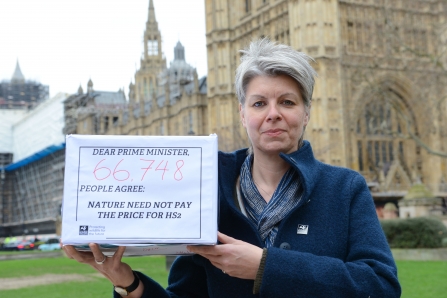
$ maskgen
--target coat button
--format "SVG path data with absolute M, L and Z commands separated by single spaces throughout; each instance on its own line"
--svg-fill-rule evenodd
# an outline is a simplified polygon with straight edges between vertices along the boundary
M 285 242 L 284 242 L 280 244 L 280 247 L 281 249 L 290 250 L 291 247 L 289 243 Z

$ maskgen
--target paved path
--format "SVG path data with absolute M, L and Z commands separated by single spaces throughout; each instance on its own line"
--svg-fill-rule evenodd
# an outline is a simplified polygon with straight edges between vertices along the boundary
M 0 291 L 5 290 L 20 289 L 20 288 L 51 284 L 69 282 L 75 281 L 84 282 L 90 281 L 94 280 L 99 277 L 103 277 L 98 273 L 94 273 L 85 275 L 78 274 L 47 274 L 39 276 L 29 276 L 14 278 L 0 278 Z
M 48 258 L 59 257 L 64 256 L 64 252 L 61 250 L 57 251 L 53 251 L 37 253 L 16 252 L 9 254 L 0 254 L 0 261 L 2 260 L 6 260 L 27 259 L 44 258 Z
M 93 273 L 91 274 L 46 274 L 39 276 L 29 276 L 13 278 L 0 278 L 0 291 L 5 290 L 20 289 L 20 288 L 59 283 L 74 281 L 84 282 L 91 281 L 99 277 L 104 277 L 98 273 Z M 0 255 L 0 262 L 4 260 L 30 259 L 41 258 L 48 258 L 59 257 L 64 256 L 64 252 L 61 250 L 59 251 L 44 252 L 38 253 L 34 253 L 18 252 L 11 254 Z

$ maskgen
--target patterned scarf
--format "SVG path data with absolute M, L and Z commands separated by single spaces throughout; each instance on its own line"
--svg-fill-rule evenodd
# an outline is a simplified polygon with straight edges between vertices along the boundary
M 248 216 L 257 227 L 260 236 L 264 242 L 267 248 L 273 245 L 276 236 L 278 231 L 278 227 L 282 219 L 300 202 L 303 190 L 297 173 L 293 167 L 292 167 L 285 173 L 268 203 L 263 198 L 255 184 L 252 177 L 251 170 L 253 156 L 251 153 L 245 160 L 241 168 L 240 179 L 240 184 L 246 211 Z

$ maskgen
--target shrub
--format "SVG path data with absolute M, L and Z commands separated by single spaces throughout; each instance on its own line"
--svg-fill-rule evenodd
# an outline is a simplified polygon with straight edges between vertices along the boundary
M 382 228 L 386 236 L 388 242 L 391 248 L 438 248 L 443 246 L 443 238 L 447 238 L 447 229 L 443 223 L 438 219 L 425 217 L 420 217 L 418 218 L 383 220 L 381 222 Z

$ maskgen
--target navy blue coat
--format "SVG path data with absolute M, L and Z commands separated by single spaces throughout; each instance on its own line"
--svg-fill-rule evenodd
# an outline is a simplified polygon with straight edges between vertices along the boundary
M 315 159 L 309 142 L 305 141 L 304 145 L 297 151 L 289 155 L 281 154 L 282 158 L 296 168 L 304 186 L 304 193 L 299 205 L 281 222 L 274 246 L 268 249 L 266 259 L 264 272 L 259 294 L 253 295 L 253 280 L 244 280 L 228 276 L 214 266 L 206 259 L 198 255 L 177 257 L 171 269 L 167 291 L 154 281 L 139 273 L 145 287 L 144 297 L 326 297 L 400 297 L 401 290 L 397 277 L 397 270 L 389 248 L 377 217 L 373 201 L 364 178 L 353 170 L 323 164 Z M 219 153 L 219 196 L 220 208 L 219 231 L 232 237 L 262 247 L 263 243 L 254 224 L 240 212 L 235 202 L 235 183 L 246 155 L 246 150 L 240 150 L 232 153 Z M 299 225 L 308 225 L 308 234 L 297 234 Z

